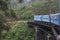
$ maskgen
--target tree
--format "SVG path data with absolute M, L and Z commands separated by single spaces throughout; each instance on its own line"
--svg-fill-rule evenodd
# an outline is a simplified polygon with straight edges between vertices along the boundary
M 16 13 L 14 9 L 9 9 L 5 11 L 5 17 L 7 17 L 9 19 L 17 19 L 17 17 Z
M 20 3 L 24 2 L 22 1 L 24 0 L 19 0 Z
M 34 5 L 36 6 L 32 5 L 32 10 L 35 15 L 45 14 L 49 14 L 50 13 L 50 9 L 51 9 L 51 13 L 57 13 L 58 11 L 58 0 L 52 0 L 54 1 L 50 0 L 46 0 L 46 2 L 41 4 L 38 4 Z M 51 7 L 50 8 L 50 6 L 51 6 Z
M 19 10 L 17 14 L 20 20 L 32 20 L 33 18 L 33 14 L 30 8 L 32 7 L 28 6 L 22 6 Z
M 9 25 L 6 25 L 4 24 L 6 21 L 4 17 L 4 15 L 0 14 L 0 40 L 3 40 L 1 38 L 1 34 L 3 30 L 5 30 L 9 31 L 10 28 Z
M 3 1 L 5 0 L 0 0 L 0 10 L 4 10 L 3 11 L 7 9 L 8 9 L 7 0 Z
M 8 26 L 4 24 L 6 22 L 5 17 L 3 13 L 4 12 L 8 9 L 7 0 L 0 0 L 0 40 L 2 40 L 1 37 L 1 32 L 4 30 L 9 30 L 9 27 Z M 2 11 L 2 12 L 1 13 L 1 11 Z

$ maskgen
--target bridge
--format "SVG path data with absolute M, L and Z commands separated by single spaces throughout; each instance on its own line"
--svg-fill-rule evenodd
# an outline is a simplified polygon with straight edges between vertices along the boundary
M 59 37 L 60 32 L 59 32 L 57 27 L 59 27 L 59 26 L 52 23 L 41 22 L 37 22 L 36 21 L 32 22 L 27 22 L 29 28 L 35 28 L 36 31 L 35 36 L 35 40 L 60 40 L 60 35 Z

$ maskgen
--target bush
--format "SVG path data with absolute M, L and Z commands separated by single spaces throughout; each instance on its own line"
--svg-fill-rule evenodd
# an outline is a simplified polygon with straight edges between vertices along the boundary
M 34 40 L 34 29 L 31 29 L 27 27 L 26 23 L 19 23 L 18 25 L 13 28 L 7 33 L 2 34 L 2 39 L 5 40 Z
M 18 18 L 21 20 L 27 20 L 31 19 L 32 20 L 33 19 L 33 15 L 31 9 L 30 11 L 30 7 L 26 6 L 22 6 L 17 13 L 18 14 Z

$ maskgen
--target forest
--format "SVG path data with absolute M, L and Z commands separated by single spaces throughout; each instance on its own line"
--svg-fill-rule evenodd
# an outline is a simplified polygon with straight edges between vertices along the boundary
M 30 1 L 32 0 L 27 1 L 25 0 L 26 1 L 20 0 L 15 0 L 15 3 L 14 0 L 0 0 L 0 40 L 34 40 L 35 36 L 34 38 L 35 34 L 35 29 L 33 28 L 28 28 L 27 23 L 29 21 L 33 21 L 34 14 L 35 15 L 40 15 L 49 14 L 50 12 L 50 8 L 51 10 L 52 15 L 54 13 L 58 13 L 58 0 L 34 0 Z

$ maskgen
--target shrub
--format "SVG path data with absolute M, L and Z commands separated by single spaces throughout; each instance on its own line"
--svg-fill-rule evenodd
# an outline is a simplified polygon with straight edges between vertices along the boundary
M 31 29 L 27 27 L 26 23 L 19 23 L 19 24 L 10 30 L 9 32 L 2 35 L 3 40 L 34 40 L 34 29 Z

